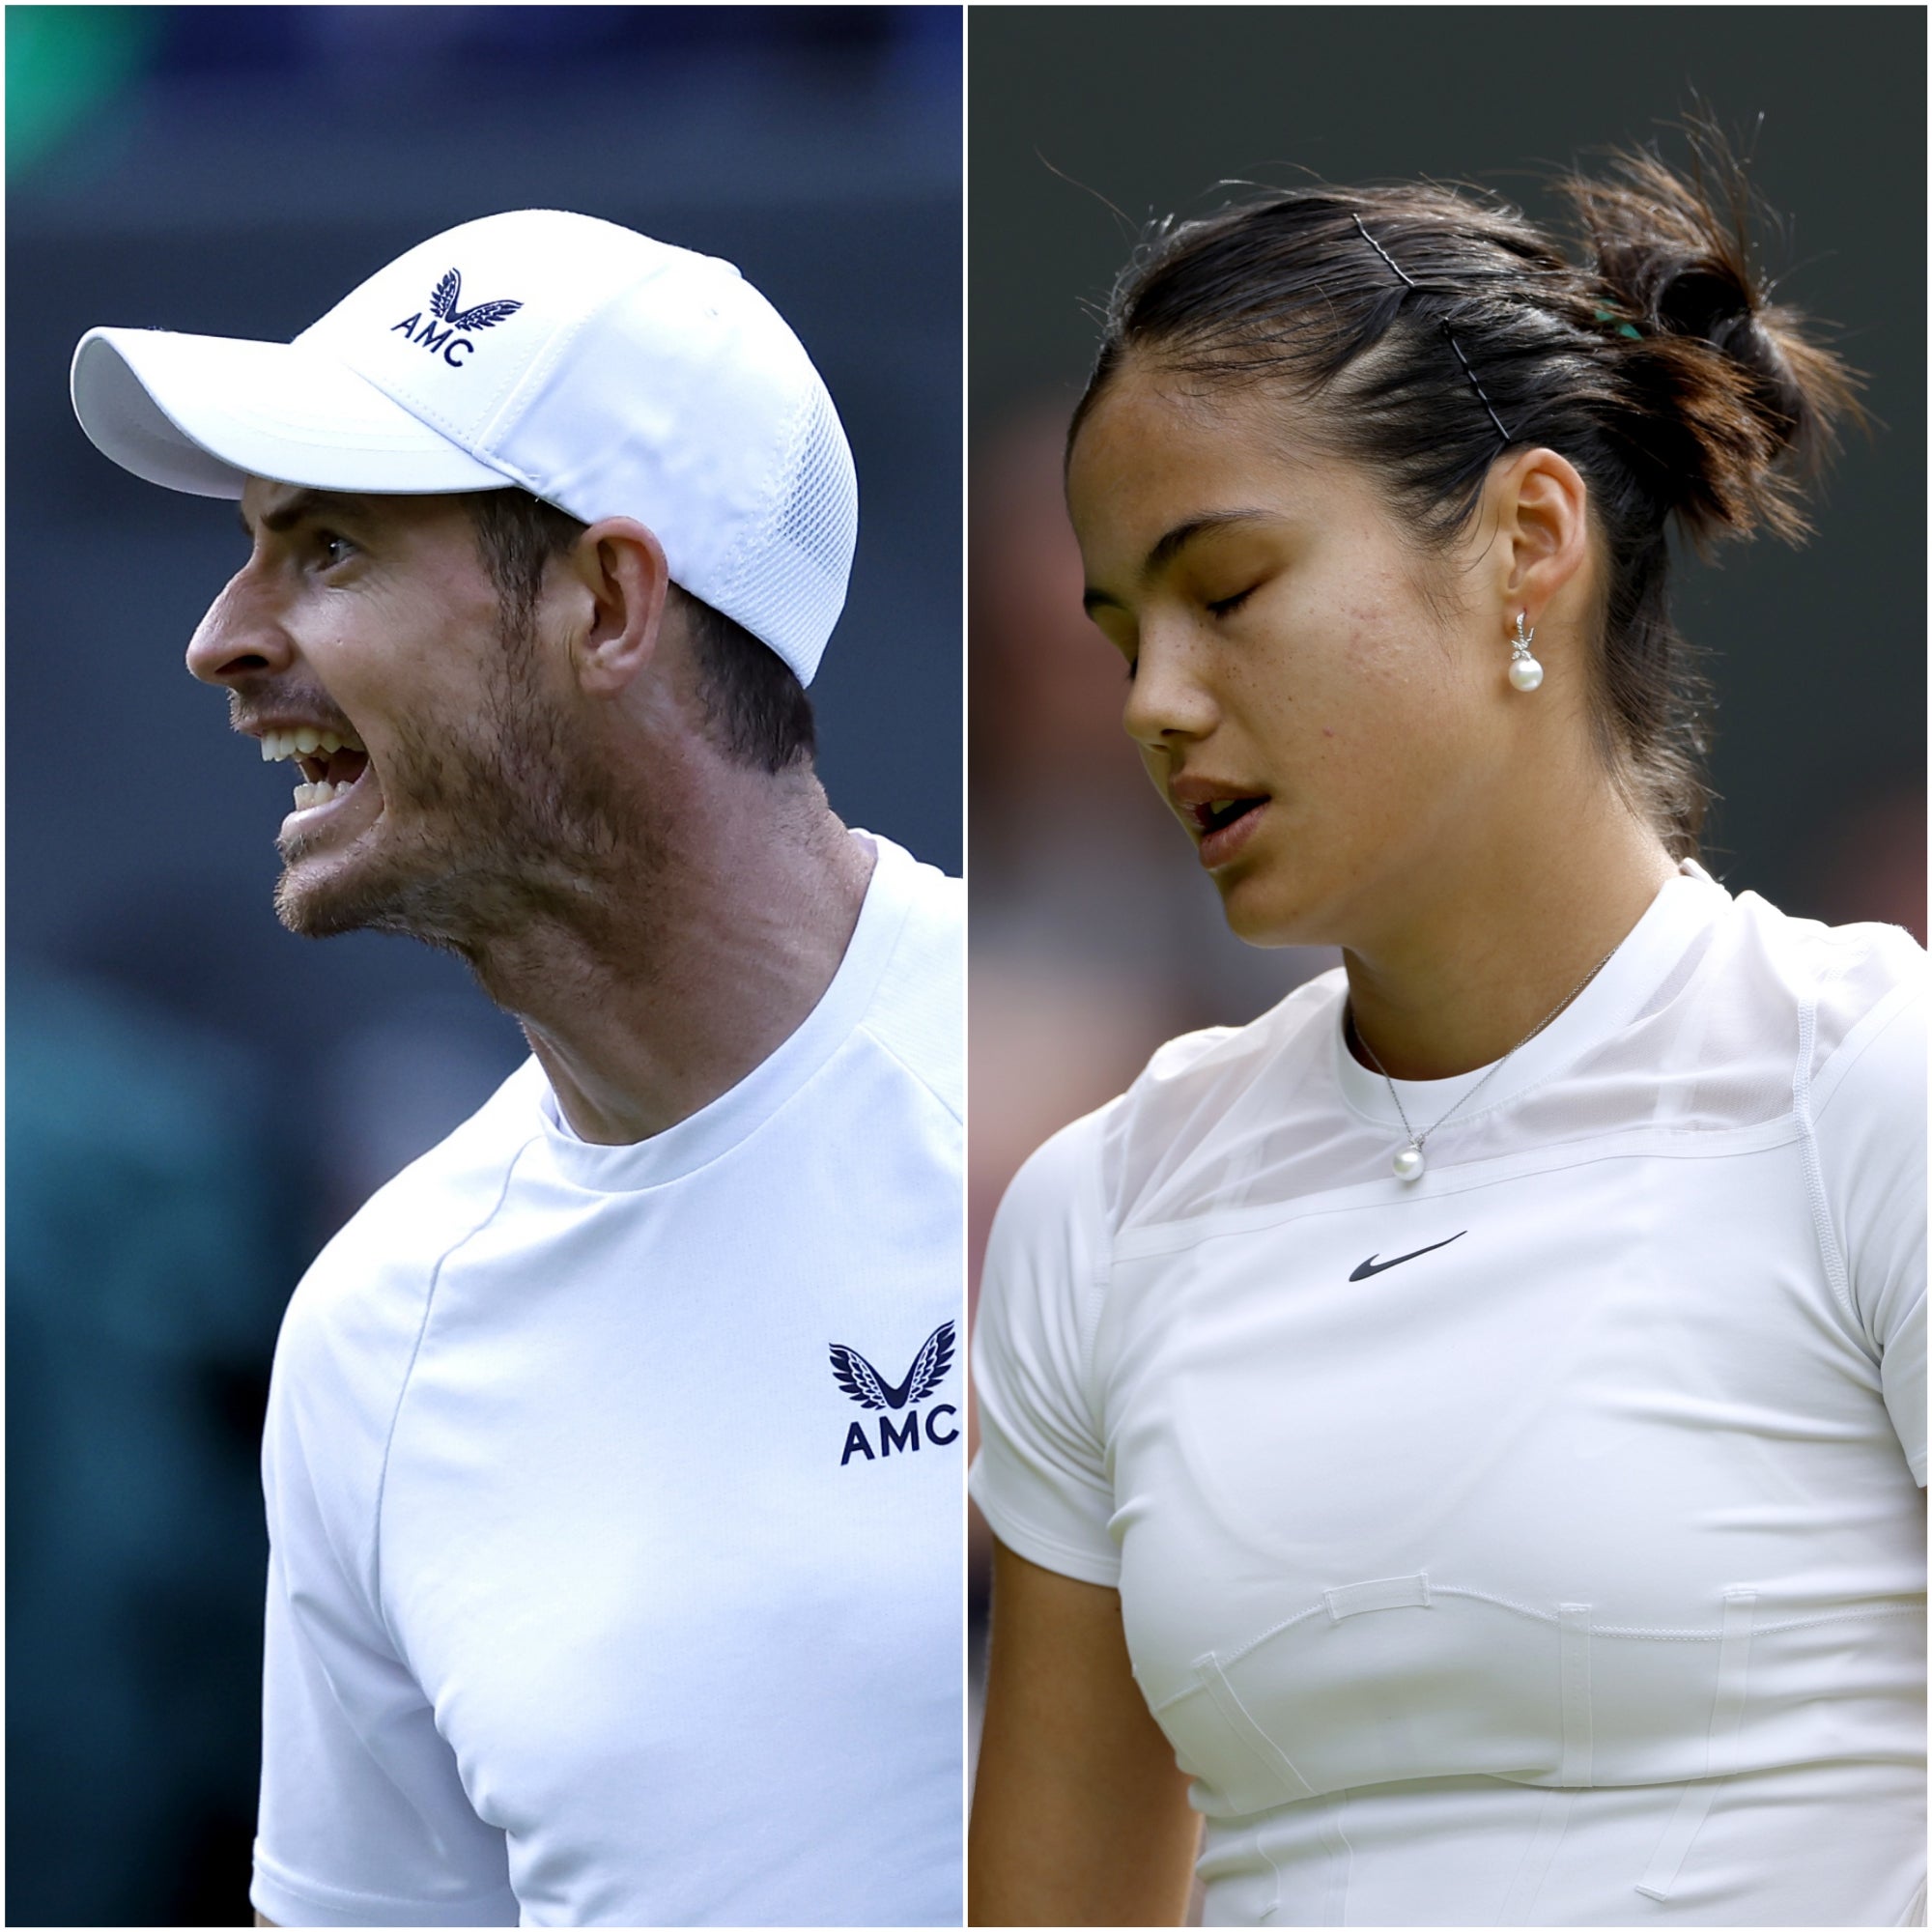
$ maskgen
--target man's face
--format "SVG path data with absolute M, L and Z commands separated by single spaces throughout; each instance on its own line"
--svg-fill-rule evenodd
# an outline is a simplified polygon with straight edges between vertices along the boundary
M 541 616 L 505 611 L 482 560 L 469 510 L 457 497 L 346 497 L 250 478 L 241 504 L 253 554 L 210 608 L 187 650 L 191 672 L 229 691 L 234 727 L 264 741 L 266 756 L 290 754 L 295 733 L 306 733 L 295 804 L 277 838 L 284 867 L 276 910 L 290 929 L 314 936 L 369 927 L 396 930 L 461 950 L 526 926 L 545 906 L 573 896 L 572 875 L 614 839 L 610 804 L 582 775 L 574 745 L 566 653 L 543 648 Z

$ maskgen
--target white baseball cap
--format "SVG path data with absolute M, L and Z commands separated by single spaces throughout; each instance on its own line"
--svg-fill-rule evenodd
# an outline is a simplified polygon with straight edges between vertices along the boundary
M 141 478 L 190 494 L 238 499 L 249 475 L 315 489 L 373 494 L 463 492 L 517 485 L 587 523 L 617 514 L 637 518 L 660 537 L 673 582 L 757 636 L 809 684 L 844 600 L 857 532 L 856 482 L 849 447 L 828 391 L 794 332 L 733 266 L 573 212 L 514 211 L 465 223 L 409 249 L 288 344 L 115 327 L 90 329 L 74 353 L 71 394 L 84 432 L 111 459 Z

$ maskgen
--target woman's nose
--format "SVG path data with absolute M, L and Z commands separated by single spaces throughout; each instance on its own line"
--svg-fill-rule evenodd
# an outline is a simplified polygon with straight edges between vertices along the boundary
M 1144 627 L 1122 720 L 1126 733 L 1144 747 L 1151 749 L 1176 737 L 1199 738 L 1210 731 L 1219 712 L 1193 652 L 1182 641 L 1157 633 L 1153 627 Z

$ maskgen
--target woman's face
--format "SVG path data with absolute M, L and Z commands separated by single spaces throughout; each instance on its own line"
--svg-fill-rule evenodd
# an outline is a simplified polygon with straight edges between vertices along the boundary
M 1233 930 L 1254 944 L 1368 944 L 1443 888 L 1507 801 L 1511 717 L 1508 644 L 1491 574 L 1481 571 L 1481 515 L 1467 546 L 1442 564 L 1422 564 L 1407 551 L 1363 472 L 1340 460 L 1295 454 L 1292 420 L 1264 389 L 1198 390 L 1132 360 L 1119 371 L 1079 431 L 1068 469 L 1069 505 L 1086 570 L 1088 611 L 1129 668 L 1124 723 L 1154 783 L 1188 833 L 1218 888 Z M 1433 611 L 1420 589 L 1426 571 L 1443 605 L 1469 604 L 1468 615 Z

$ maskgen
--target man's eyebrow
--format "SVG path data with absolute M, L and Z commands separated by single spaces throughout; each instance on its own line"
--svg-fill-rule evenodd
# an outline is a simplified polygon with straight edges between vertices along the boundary
M 273 533 L 283 534 L 307 516 L 320 512 L 340 515 L 352 515 L 366 507 L 367 497 L 352 493 L 324 492 L 304 487 L 272 510 L 264 512 L 260 519 L 261 526 Z M 255 532 L 245 510 L 237 508 L 243 533 L 252 537 Z
M 1187 520 L 1167 531 L 1150 550 L 1139 573 L 1140 581 L 1147 582 L 1167 565 L 1195 538 L 1208 532 L 1245 523 L 1274 520 L 1276 513 L 1261 509 L 1237 509 L 1207 514 Z M 1091 614 L 1097 606 L 1120 607 L 1120 600 L 1106 592 L 1090 586 L 1083 595 L 1083 608 Z

